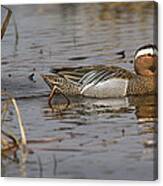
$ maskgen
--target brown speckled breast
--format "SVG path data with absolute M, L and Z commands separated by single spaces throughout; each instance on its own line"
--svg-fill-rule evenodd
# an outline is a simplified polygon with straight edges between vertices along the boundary
M 155 76 L 148 77 L 140 76 L 136 76 L 135 78 L 131 79 L 130 80 L 128 86 L 127 95 L 138 95 L 149 94 L 153 94 L 157 93 L 157 80 Z

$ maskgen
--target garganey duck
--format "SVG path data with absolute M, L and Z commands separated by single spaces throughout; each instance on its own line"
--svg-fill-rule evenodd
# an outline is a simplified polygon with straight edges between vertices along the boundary
M 134 59 L 134 66 L 135 72 L 132 72 L 126 69 L 116 66 L 99 65 L 91 66 L 73 67 L 52 69 L 52 74 L 41 75 L 44 80 L 48 85 L 51 88 L 51 92 L 49 96 L 48 102 L 50 107 L 52 108 L 51 101 L 55 94 L 62 94 L 67 100 L 67 106 L 71 103 L 66 95 L 80 95 L 90 97 L 101 98 L 118 97 L 122 97 L 132 95 L 136 95 L 155 94 L 157 91 L 157 69 L 158 51 L 156 45 L 146 45 L 140 48 L 135 52 Z

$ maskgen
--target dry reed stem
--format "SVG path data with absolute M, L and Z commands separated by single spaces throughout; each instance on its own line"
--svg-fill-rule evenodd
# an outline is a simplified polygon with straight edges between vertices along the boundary
M 16 46 L 18 43 L 19 36 L 16 22 L 15 17 L 13 14 L 12 19 L 13 17 L 13 21 L 15 32 L 16 42 Z
M 1 6 L 6 9 L 7 9 L 8 13 L 7 11 L 7 14 L 4 19 L 2 23 L 1 32 L 1 40 L 2 40 L 5 33 L 10 20 L 10 19 L 12 12 L 10 9 L 4 6 Z
M 16 113 L 18 121 L 21 134 L 21 141 L 23 145 L 26 145 L 27 144 L 26 139 L 25 130 L 22 119 L 20 113 L 18 106 L 15 99 L 13 97 L 11 100 L 15 108 Z
M 9 94 L 7 92 L 3 92 L 2 94 L 8 96 L 11 101 L 11 102 L 13 105 L 15 109 L 17 118 L 19 125 L 21 136 L 21 143 L 22 145 L 26 145 L 27 143 L 25 131 L 25 127 L 24 127 L 20 112 L 20 111 L 17 104 L 15 99 Z
M 6 132 L 1 129 L 1 133 L 5 136 L 13 141 L 13 143 L 18 145 L 18 141 L 15 136 L 10 134 Z
M 2 24 L 1 31 L 1 40 L 2 40 L 5 33 L 10 20 L 11 15 L 13 14 L 12 18 L 13 18 L 13 22 L 15 33 L 16 41 L 16 45 L 17 45 L 19 37 L 17 26 L 15 18 L 13 12 L 12 14 L 12 10 L 9 8 L 5 6 L 1 6 L 4 8 L 8 11 L 7 14 L 4 19 Z

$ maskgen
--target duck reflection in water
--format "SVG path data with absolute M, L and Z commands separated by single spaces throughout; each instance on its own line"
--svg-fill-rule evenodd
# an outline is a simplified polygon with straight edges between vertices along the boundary
M 138 120 L 138 121 L 142 122 L 149 121 L 153 121 L 157 120 L 158 115 L 157 106 L 157 97 L 154 95 L 149 95 L 147 96 L 142 96 L 130 97 L 129 100 L 130 104 L 135 106 L 135 110 L 136 110 L 135 114 Z

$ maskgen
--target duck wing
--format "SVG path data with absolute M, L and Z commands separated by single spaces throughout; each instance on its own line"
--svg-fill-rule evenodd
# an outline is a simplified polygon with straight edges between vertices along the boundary
M 99 82 L 103 82 L 113 78 L 126 79 L 132 79 L 135 74 L 123 68 L 116 66 L 109 66 L 101 65 L 97 65 L 95 66 L 90 66 L 74 67 L 62 68 L 52 69 L 51 72 L 56 74 L 65 79 L 72 82 L 77 83 L 81 86 L 83 87 L 88 85 L 89 84 L 93 84 L 95 85 L 99 83 Z
M 77 67 L 67 67 L 59 68 L 51 69 L 50 72 L 56 74 L 61 77 L 67 80 L 72 81 L 78 83 L 83 76 L 92 71 L 96 69 L 96 66 L 81 66 Z M 103 67 L 101 66 L 103 65 L 99 65 L 99 68 Z

